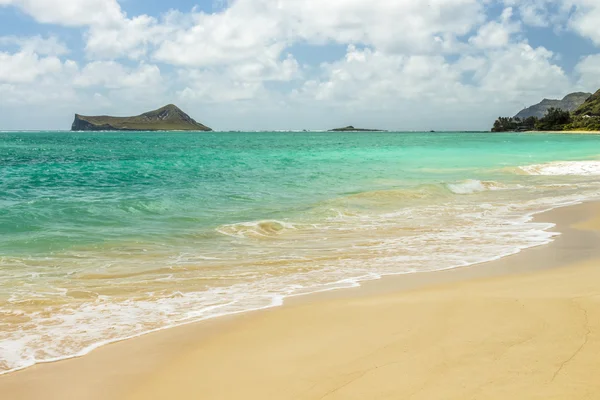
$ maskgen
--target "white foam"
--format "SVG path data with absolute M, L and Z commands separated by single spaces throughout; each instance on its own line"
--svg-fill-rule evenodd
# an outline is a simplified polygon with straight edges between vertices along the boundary
M 469 194 L 486 191 L 499 190 L 504 190 L 512 188 L 508 186 L 499 182 L 491 181 L 483 181 L 471 179 L 455 183 L 450 183 L 446 185 L 450 191 L 456 194 Z M 519 188 L 518 184 L 515 188 Z
M 600 175 L 600 161 L 558 161 L 542 164 L 537 164 L 519 167 L 521 170 L 530 175 L 551 176 L 587 176 Z

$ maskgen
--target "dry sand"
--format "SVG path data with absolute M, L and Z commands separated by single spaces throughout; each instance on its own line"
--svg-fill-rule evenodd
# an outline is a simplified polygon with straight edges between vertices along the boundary
M 116 399 L 138 400 L 163 399 L 308 399 L 545 399 L 600 399 L 600 203 L 591 203 L 557 210 L 541 215 L 538 220 L 557 222 L 557 230 L 564 233 L 554 243 L 486 264 L 449 271 L 389 278 L 365 284 L 362 288 L 297 298 L 280 308 L 176 328 L 104 347 L 82 358 L 42 365 L 0 377 L 0 399 Z

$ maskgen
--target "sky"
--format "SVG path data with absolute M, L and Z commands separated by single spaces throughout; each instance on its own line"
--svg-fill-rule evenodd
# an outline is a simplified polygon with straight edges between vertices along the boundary
M 488 130 L 497 116 L 509 116 L 545 98 L 561 98 L 573 91 L 594 92 L 600 88 L 600 0 L 170 0 L 0 0 L 0 130 L 69 130 L 74 113 L 89 115 L 136 115 L 173 102 L 198 121 L 218 130 L 328 129 L 347 125 L 395 130 Z

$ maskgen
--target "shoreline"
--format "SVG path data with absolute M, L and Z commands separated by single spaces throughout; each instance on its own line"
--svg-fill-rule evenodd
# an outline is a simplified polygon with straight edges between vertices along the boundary
M 573 134 L 596 135 L 600 134 L 600 131 L 596 131 L 574 130 L 566 130 L 564 131 L 525 131 L 522 133 L 526 133 L 530 134 L 534 133 L 549 134 L 547 133 L 554 134 Z
M 295 312 L 295 310 L 342 302 L 369 300 L 394 295 L 436 290 L 439 286 L 454 285 L 481 279 L 500 279 L 569 265 L 585 260 L 600 259 L 600 248 L 596 248 L 595 241 L 598 237 L 595 229 L 578 229 L 571 227 L 576 225 L 585 226 L 591 213 L 600 215 L 600 203 L 592 202 L 562 207 L 536 215 L 534 221 L 557 223 L 552 230 L 562 233 L 549 244 L 526 249 L 516 254 L 485 263 L 445 270 L 399 275 L 385 276 L 378 280 L 362 281 L 360 287 L 316 293 L 286 298 L 283 306 L 264 310 L 226 316 L 162 330 L 103 346 L 84 356 L 55 362 L 38 364 L 19 371 L 0 376 L 0 391 L 14 394 L 15 399 L 32 399 L 44 392 L 44 398 L 122 398 L 142 381 L 200 344 L 213 341 L 222 333 L 229 333 L 253 321 L 268 319 L 275 315 Z M 586 252 L 573 251 L 572 243 L 580 243 Z M 74 373 L 82 376 L 73 383 L 69 378 Z M 25 383 L 36 382 L 35 389 Z M 99 385 L 107 386 L 102 390 L 96 393 Z M 68 393 L 73 396 L 76 392 L 79 397 L 65 397 Z M 108 370 L 107 365 L 115 369 Z
M 498 255 L 491 259 L 460 266 L 452 266 L 434 270 L 414 272 L 401 272 L 361 278 L 347 278 L 330 284 L 331 288 L 324 288 L 313 291 L 288 295 L 279 295 L 271 297 L 271 304 L 255 308 L 250 308 L 196 320 L 186 321 L 160 327 L 121 338 L 103 340 L 89 346 L 72 355 L 56 357 L 56 358 L 38 361 L 32 364 L 0 372 L 0 377 L 27 370 L 38 365 L 52 364 L 84 357 L 97 350 L 107 346 L 158 333 L 172 329 L 176 329 L 191 325 L 201 324 L 213 320 L 225 318 L 234 318 L 243 314 L 260 312 L 278 308 L 288 304 L 300 303 L 312 299 L 335 297 L 340 296 L 339 292 L 344 291 L 354 290 L 358 293 L 365 292 L 364 286 L 373 284 L 376 289 L 380 287 L 380 281 L 390 279 L 395 289 L 401 290 L 411 289 L 419 286 L 412 287 L 413 282 L 420 282 L 422 277 L 425 282 L 431 283 L 431 274 L 438 279 L 437 273 L 446 272 L 481 266 L 509 257 L 517 255 L 524 251 L 537 247 L 545 246 L 553 242 L 562 233 L 550 231 L 556 227 L 554 223 L 547 221 L 543 218 L 538 219 L 538 215 L 543 215 L 558 209 L 583 204 L 578 201 L 573 203 L 558 205 L 546 210 L 538 211 L 523 215 L 524 219 L 530 222 L 548 224 L 548 227 L 540 230 L 549 234 L 546 242 L 527 247 L 519 247 L 515 252 Z M 335 286 L 347 281 L 350 286 Z

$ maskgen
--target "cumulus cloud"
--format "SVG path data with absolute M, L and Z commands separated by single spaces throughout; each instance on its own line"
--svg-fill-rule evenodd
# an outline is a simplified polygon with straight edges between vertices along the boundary
M 66 45 L 57 38 L 52 36 L 47 38 L 38 35 L 29 37 L 15 36 L 0 36 L 0 46 L 9 46 L 14 45 L 20 47 L 22 51 L 29 53 L 35 53 L 41 55 L 53 55 L 58 56 L 67 54 L 69 51 Z
M 485 67 L 477 73 L 477 81 L 481 91 L 490 95 L 494 98 L 503 101 L 530 99 L 531 102 L 537 98 L 551 96 L 563 97 L 570 88 L 570 82 L 563 69 L 553 62 L 554 53 L 543 47 L 534 48 L 528 44 L 523 42 L 507 48 L 489 53 L 487 59 Z
M 35 81 L 40 78 L 51 79 L 57 76 L 71 71 L 76 68 L 76 64 L 71 61 L 67 61 L 63 63 L 60 59 L 54 56 L 40 57 L 38 54 L 26 51 L 22 51 L 15 53 L 0 52 L 0 82 L 9 83 L 30 83 Z
M 521 32 L 521 27 L 519 23 L 512 20 L 513 13 L 513 9 L 509 7 L 503 11 L 498 21 L 490 21 L 483 25 L 478 29 L 477 34 L 469 39 L 469 43 L 470 43 L 479 48 L 498 48 L 508 46 L 514 33 Z
M 161 76 L 160 69 L 154 65 L 141 64 L 135 69 L 126 67 L 114 61 L 95 61 L 87 64 L 74 78 L 73 82 L 75 86 L 82 87 L 89 87 L 98 86 L 110 89 L 135 88 L 153 86 L 161 84 Z
M 554 9 L 568 6 L 561 0 L 503 0 L 504 4 L 517 10 L 521 20 L 528 25 L 536 27 L 546 27 L 561 20 L 565 20 L 564 15 L 569 15 L 563 11 L 562 15 L 556 13 Z
M 571 0 L 567 2 L 576 8 L 570 20 L 569 25 L 572 29 L 581 35 L 590 39 L 597 45 L 600 45 L 600 29 L 598 25 L 600 20 L 600 2 L 596 0 Z
M 582 59 L 571 78 L 557 64 L 559 55 L 545 48 L 531 45 L 527 40 L 527 26 L 570 29 L 600 45 L 600 31 L 596 26 L 600 18 L 600 3 L 595 0 L 295 0 L 233 0 L 224 2 L 212 12 L 172 10 L 162 15 L 127 15 L 116 0 L 0 0 L 0 6 L 16 7 L 40 23 L 80 28 L 85 43 L 79 58 L 57 37 L 0 37 L 0 46 L 17 46 L 17 51 L 0 50 L 0 83 L 5 93 L 54 90 L 61 84 L 65 94 L 103 109 L 167 103 L 175 101 L 194 106 L 209 105 L 218 114 L 217 106 L 240 112 L 240 104 L 259 104 L 264 109 L 295 110 L 300 114 L 318 104 L 321 109 L 331 107 L 351 115 L 361 111 L 387 110 L 390 120 L 399 116 L 394 110 L 409 110 L 397 123 L 418 118 L 418 109 L 432 109 L 455 118 L 475 113 L 499 113 L 498 106 L 515 107 L 539 101 L 543 97 L 560 96 L 581 85 L 591 85 L 598 76 L 594 64 L 600 61 L 595 55 Z M 325 62 L 303 61 L 295 47 L 333 46 L 346 46 L 346 53 L 338 60 Z M 491 16 L 490 5 L 505 7 L 502 13 Z M 43 94 L 33 93 L 31 98 L 39 100 Z M 81 60 L 78 66 L 66 56 Z
M 43 23 L 50 23 L 68 26 L 106 25 L 120 21 L 124 17 L 120 6 L 116 0 L 70 0 L 66 1 L 60 0 L 0 0 L 0 5 L 11 5 L 20 9 L 24 12 L 30 15 L 37 21 Z
M 578 76 L 578 83 L 582 90 L 595 92 L 600 85 L 600 54 L 595 54 L 584 57 L 576 66 L 575 70 Z
M 394 107 L 397 99 L 417 99 L 444 94 L 454 90 L 460 90 L 462 85 L 460 79 L 461 71 L 450 66 L 442 56 L 417 55 L 407 56 L 387 53 L 369 48 L 360 49 L 351 44 L 344 59 L 333 63 L 322 64 L 323 76 L 320 80 L 310 80 L 305 83 L 302 89 L 296 96 L 306 96 L 315 100 L 333 103 L 351 103 L 374 107 Z

